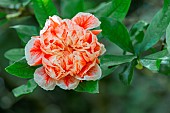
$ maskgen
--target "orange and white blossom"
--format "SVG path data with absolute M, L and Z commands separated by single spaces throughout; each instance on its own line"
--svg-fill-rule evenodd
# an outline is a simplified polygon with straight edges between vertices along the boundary
M 35 36 L 31 37 L 25 48 L 25 52 L 27 63 L 31 66 L 43 65 L 36 69 L 34 75 L 34 79 L 37 84 L 41 87 L 46 90 L 53 90 L 56 85 L 63 89 L 74 89 L 78 86 L 79 82 L 85 80 L 89 81 L 92 80 L 96 80 L 100 78 L 102 73 L 99 66 L 99 62 L 98 57 L 106 51 L 103 44 L 99 43 L 96 35 L 102 31 L 100 30 L 89 30 L 99 26 L 100 22 L 95 16 L 89 13 L 83 13 L 81 12 L 71 19 L 62 19 L 55 15 L 48 18 L 46 22 L 44 28 L 40 32 L 40 36 Z

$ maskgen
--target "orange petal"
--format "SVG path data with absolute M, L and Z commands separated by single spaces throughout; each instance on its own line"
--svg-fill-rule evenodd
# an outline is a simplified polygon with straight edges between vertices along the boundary
M 95 35 L 97 35 L 103 30 L 92 30 L 91 32 Z
M 84 76 L 83 80 L 97 80 L 101 77 L 102 73 L 101 69 L 98 64 L 94 64 L 96 65 L 92 67 Z
M 85 29 L 91 29 L 95 28 L 99 26 L 101 22 L 97 19 L 99 18 L 97 18 L 93 15 L 89 13 L 85 13 L 81 12 L 79 13 L 75 16 L 72 18 L 72 22 L 73 21 L 81 27 L 83 27 Z
M 69 75 L 57 81 L 57 84 L 60 88 L 68 90 L 73 89 L 74 89 L 78 86 L 79 82 L 80 81 L 72 76 Z
M 56 81 L 48 76 L 46 72 L 45 73 L 45 68 L 43 67 L 39 67 L 41 68 L 37 68 L 34 74 L 34 79 L 37 84 L 41 87 L 46 90 L 53 90 L 54 89 L 56 85 Z
M 42 56 L 43 56 L 42 52 L 40 48 L 40 39 L 38 38 L 32 37 L 30 41 L 29 39 L 29 42 L 26 44 L 25 49 L 25 55 L 27 62 L 30 66 L 33 66 L 40 65 L 42 61 Z

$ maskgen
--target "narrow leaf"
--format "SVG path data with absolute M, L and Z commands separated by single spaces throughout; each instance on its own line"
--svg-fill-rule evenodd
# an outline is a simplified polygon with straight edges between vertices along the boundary
M 6 52 L 5 53 L 4 55 L 8 60 L 13 61 L 17 61 L 25 56 L 25 53 L 23 48 L 13 48 L 15 49 L 11 49 Z
M 127 51 L 132 53 L 134 52 L 131 40 L 130 41 L 130 36 L 125 26 L 120 22 L 114 19 L 108 18 L 102 18 L 101 21 L 102 23 L 101 24 L 102 32 L 103 36 L 109 39 L 109 40 L 117 45 L 125 51 Z
M 54 4 L 51 0 L 32 0 L 33 4 L 34 12 L 38 22 L 39 22 L 40 27 L 43 28 L 44 25 L 46 21 L 47 18 L 48 20 L 49 16 L 57 15 L 58 13 L 58 12 Z
M 108 66 L 106 67 L 118 65 L 125 63 L 130 62 L 134 59 L 137 57 L 136 56 L 130 55 L 119 56 L 111 55 L 105 55 L 100 58 L 100 62 L 101 66 Z
M 154 71 L 158 71 L 160 67 L 161 63 L 161 60 L 157 60 L 145 59 L 140 59 L 140 62 L 142 65 L 150 70 Z
M 136 63 L 136 61 L 132 61 L 132 62 L 127 64 L 124 69 L 122 73 L 119 74 L 119 77 L 122 82 L 126 85 L 130 85 L 132 81 L 133 77 L 134 70 Z
M 17 97 L 27 94 L 32 93 L 37 86 L 37 85 L 33 79 L 30 79 L 27 83 L 26 85 L 22 85 L 12 90 L 13 93 L 15 97 Z
M 156 44 L 160 39 L 165 32 L 168 25 L 170 21 L 170 0 L 164 0 L 164 5 L 162 9 L 155 15 L 150 24 L 148 28 L 145 36 L 141 44 L 138 45 L 138 47 L 137 52 L 140 53 L 147 50 Z
M 166 42 L 168 51 L 170 54 L 170 22 L 166 30 Z
M 99 88 L 98 81 L 84 81 L 80 83 L 79 83 L 78 87 L 74 90 L 78 92 L 82 92 L 95 93 L 99 93 Z
M 33 75 L 36 68 L 34 67 L 30 67 L 27 63 L 27 62 L 24 58 L 20 60 L 15 62 L 9 66 L 4 69 L 10 74 L 21 78 L 33 78 Z

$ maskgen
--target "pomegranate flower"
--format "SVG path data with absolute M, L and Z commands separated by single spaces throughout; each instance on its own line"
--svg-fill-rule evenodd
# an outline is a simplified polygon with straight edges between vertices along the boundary
M 75 89 L 78 85 L 80 81 L 88 80 L 86 81 L 94 80 L 94 81 L 100 78 L 102 73 L 99 66 L 99 62 L 98 57 L 106 51 L 103 44 L 99 43 L 96 35 L 102 31 L 100 30 L 89 30 L 99 26 L 100 22 L 95 16 L 89 13 L 79 13 L 71 19 L 62 19 L 55 15 L 48 18 L 46 22 L 44 28 L 40 32 L 40 36 L 35 36 L 31 37 L 25 48 L 25 54 L 27 62 L 30 66 L 42 65 L 41 67 L 37 68 L 34 74 L 34 79 L 37 84 L 41 87 L 46 90 L 53 90 L 56 85 L 63 89 Z

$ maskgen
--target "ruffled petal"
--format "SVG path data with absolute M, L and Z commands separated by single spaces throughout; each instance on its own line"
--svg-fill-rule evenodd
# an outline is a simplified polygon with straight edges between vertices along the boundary
M 102 73 L 101 69 L 98 64 L 94 64 L 96 65 L 94 66 L 88 71 L 87 72 L 84 76 L 83 80 L 88 80 L 86 81 L 90 80 L 94 80 L 94 81 L 99 79 L 101 77 Z
M 91 32 L 95 35 L 97 35 L 101 32 L 103 31 L 101 30 L 92 30 Z
M 73 21 L 77 24 L 85 29 L 91 29 L 95 28 L 99 26 L 101 22 L 97 19 L 99 18 L 97 18 L 93 15 L 89 13 L 85 13 L 81 12 L 79 13 L 75 16 L 72 18 L 72 22 Z
M 60 88 L 68 90 L 73 89 L 75 89 L 78 85 L 80 81 L 72 76 L 69 75 L 59 80 L 57 80 L 57 84 Z
M 104 45 L 103 44 L 99 44 L 101 45 L 100 55 L 103 55 L 106 51 L 106 49 Z
M 55 15 L 51 17 L 48 18 L 50 19 L 47 19 L 44 27 L 40 32 L 40 36 L 41 35 L 46 32 L 50 25 L 53 24 L 53 26 L 56 26 L 60 24 L 62 20 L 61 18 Z
M 41 68 L 37 68 L 34 74 L 34 79 L 37 84 L 41 87 L 46 90 L 53 90 L 54 89 L 56 85 L 56 81 L 48 76 L 46 72 L 45 73 L 45 68 L 43 67 L 39 67 Z
M 32 37 L 30 41 L 29 39 L 29 42 L 26 44 L 25 49 L 25 55 L 27 62 L 30 66 L 33 66 L 40 65 L 42 61 L 42 58 L 43 54 L 40 48 L 41 44 L 40 43 L 40 38 L 36 37 Z

